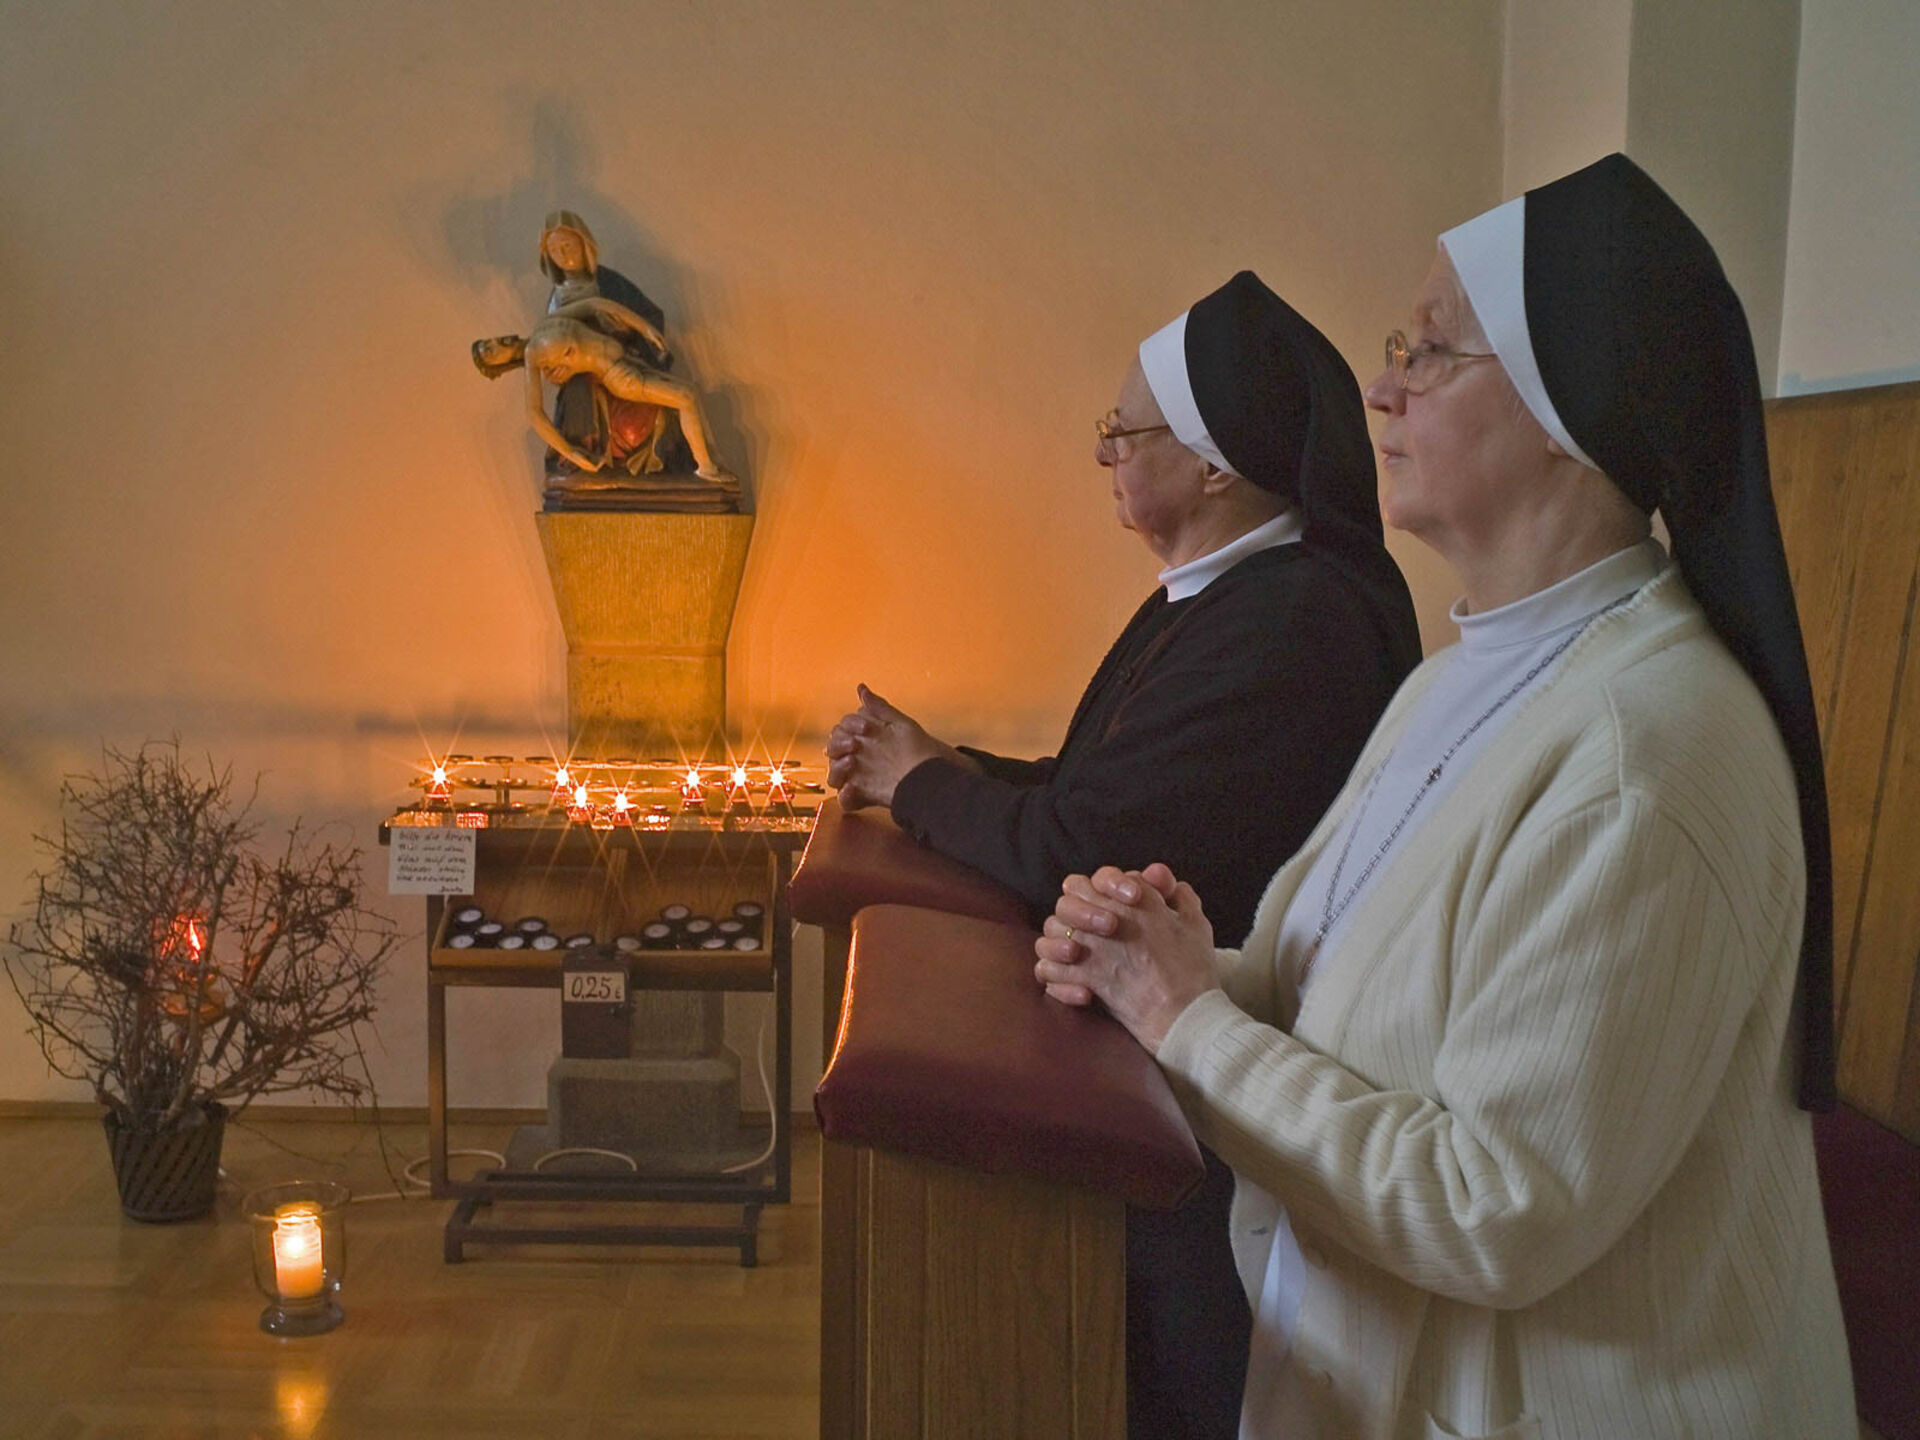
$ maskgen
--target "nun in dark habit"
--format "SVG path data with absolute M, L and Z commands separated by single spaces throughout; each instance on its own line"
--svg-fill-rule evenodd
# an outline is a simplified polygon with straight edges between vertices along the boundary
M 1165 859 L 1192 879 L 1224 941 L 1245 934 L 1268 876 L 1301 844 L 1340 785 L 1387 700 L 1420 657 L 1414 614 L 1404 580 L 1383 546 L 1374 467 L 1357 382 L 1333 345 L 1252 274 L 1244 271 L 1141 344 L 1111 414 L 1099 422 L 1095 459 L 1110 472 L 1119 523 L 1136 532 L 1166 568 L 1089 683 L 1055 757 L 1024 761 L 944 744 L 863 687 L 861 708 L 837 723 L 828 741 L 829 777 L 845 806 L 884 805 L 915 838 L 1022 893 L 1041 916 L 1051 910 L 1065 876 L 1109 862 L 1134 867 Z M 1232 1175 L 1215 1159 L 1199 1196 L 1176 1214 L 1128 1216 L 1128 1431 L 1142 1440 L 1233 1439 L 1237 1426 L 1250 1320 L 1226 1234 Z
M 1242 948 L 1216 951 L 1199 890 L 1164 866 L 1072 877 L 1037 946 L 1037 977 L 1069 1003 L 1097 997 L 1156 1055 L 1201 1138 L 1234 1168 L 1233 1243 L 1256 1316 L 1241 1435 L 1247 1440 L 1462 1437 L 1842 1437 L 1855 1433 L 1848 1361 L 1805 1112 L 1832 1101 L 1827 810 L 1809 681 L 1771 493 L 1755 360 L 1743 312 L 1704 236 L 1644 172 L 1617 154 L 1451 230 L 1366 402 L 1381 415 L 1386 519 L 1432 545 L 1459 573 L 1461 643 L 1430 658 L 1397 695 L 1341 793 L 1302 850 L 1273 878 Z M 1649 533 L 1656 507 L 1675 541 L 1671 559 Z

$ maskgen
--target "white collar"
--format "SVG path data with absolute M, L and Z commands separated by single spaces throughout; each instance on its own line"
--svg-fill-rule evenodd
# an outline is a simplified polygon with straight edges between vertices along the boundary
M 1615 553 L 1546 588 L 1508 604 L 1481 613 L 1465 613 L 1465 598 L 1454 603 L 1449 615 L 1459 627 L 1462 653 L 1484 656 L 1513 647 L 1534 644 L 1574 624 L 1583 622 L 1598 610 L 1634 592 L 1656 576 L 1669 564 L 1666 552 L 1657 540 L 1651 538 Z
M 1279 545 L 1298 542 L 1303 536 L 1303 526 L 1297 507 L 1287 510 L 1213 551 L 1181 565 L 1162 570 L 1158 578 L 1165 588 L 1169 602 L 1185 600 L 1197 595 L 1216 579 L 1248 556 Z

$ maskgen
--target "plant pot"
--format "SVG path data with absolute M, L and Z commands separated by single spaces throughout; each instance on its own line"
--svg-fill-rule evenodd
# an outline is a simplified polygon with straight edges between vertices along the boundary
M 102 1116 L 124 1215 L 143 1222 L 166 1222 L 197 1218 L 213 1208 L 219 1173 L 219 1162 L 227 1112 L 217 1101 L 201 1102 L 173 1125 L 163 1129 L 127 1124 L 118 1113 L 110 1109 Z

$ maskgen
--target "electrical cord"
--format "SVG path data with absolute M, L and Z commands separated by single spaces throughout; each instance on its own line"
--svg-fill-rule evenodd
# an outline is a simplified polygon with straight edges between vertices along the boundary
M 594 1146 L 575 1146 L 555 1149 L 544 1153 L 533 1161 L 530 1168 L 532 1173 L 540 1174 L 548 1161 L 564 1157 L 582 1155 L 602 1157 L 622 1161 L 631 1172 L 637 1172 L 639 1167 L 633 1157 L 622 1152 Z
M 417 1173 L 419 1168 L 430 1163 L 431 1155 L 423 1155 L 407 1163 L 401 1171 L 402 1184 L 420 1192 L 431 1191 L 431 1182 Z M 506 1163 L 505 1156 L 496 1151 L 479 1148 L 449 1150 L 447 1159 L 464 1158 L 490 1159 L 503 1168 Z M 410 1200 L 418 1197 L 404 1189 L 397 1189 L 392 1191 L 353 1196 L 349 1203 L 355 1204 L 397 1200 Z
M 735 1174 L 751 1170 L 763 1165 L 776 1149 L 779 1137 L 779 1118 L 766 1065 L 765 1042 L 768 1016 L 773 1007 L 770 1003 L 763 1009 L 756 1041 L 756 1063 L 769 1116 L 770 1134 L 766 1148 L 754 1159 L 720 1169 L 720 1174 Z
M 497 1166 L 504 1168 L 507 1163 L 505 1156 L 499 1152 L 484 1148 L 453 1149 L 447 1152 L 448 1159 L 461 1158 L 479 1158 L 492 1160 Z M 431 1182 L 420 1177 L 416 1172 L 420 1167 L 429 1163 L 431 1156 L 421 1156 L 410 1162 L 403 1168 L 402 1177 L 405 1183 L 419 1189 L 431 1189 Z

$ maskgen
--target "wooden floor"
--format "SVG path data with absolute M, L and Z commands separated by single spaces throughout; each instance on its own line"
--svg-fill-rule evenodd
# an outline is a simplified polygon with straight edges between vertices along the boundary
M 805 1128 L 795 1134 L 793 1204 L 763 1213 L 759 1268 L 742 1270 L 733 1251 L 654 1248 L 623 1251 L 484 1247 L 462 1265 L 443 1264 L 440 1229 L 451 1203 L 415 1199 L 354 1203 L 349 1213 L 349 1262 L 341 1298 L 348 1320 L 328 1336 L 280 1341 L 256 1328 L 264 1297 L 254 1289 L 239 1196 L 257 1184 L 314 1176 L 343 1179 L 359 1197 L 392 1190 L 371 1124 L 282 1120 L 229 1128 L 218 1213 L 203 1221 L 155 1227 L 121 1219 L 98 1119 L 0 1118 L 0 1435 L 9 1440 L 222 1440 L 226 1437 L 538 1437 L 542 1440 L 813 1437 L 817 1429 L 818 1137 Z M 401 1161 L 424 1152 L 423 1127 L 387 1125 L 387 1146 Z M 455 1128 L 453 1144 L 500 1146 L 507 1129 Z M 725 1214 L 681 1209 L 684 1218 Z
M 742 1271 L 730 1251 L 480 1249 L 464 1265 L 443 1264 L 440 1232 L 450 1203 L 416 1199 L 356 1202 L 350 1213 L 345 1325 L 325 1337 L 282 1341 L 261 1333 L 239 1196 L 260 1183 L 315 1176 L 342 1179 L 361 1197 L 392 1190 L 371 1124 L 281 1120 L 230 1128 L 217 1215 L 177 1226 L 140 1225 L 120 1217 L 98 1119 L 0 1117 L 0 1440 L 330 1440 L 334 1437 L 507 1440 L 809 1440 L 817 1434 L 818 1136 L 806 1127 L 795 1132 L 793 1204 L 764 1212 L 759 1268 Z M 396 1167 L 425 1150 L 422 1126 L 388 1124 L 385 1137 Z M 455 1127 L 454 1145 L 499 1147 L 507 1128 Z

